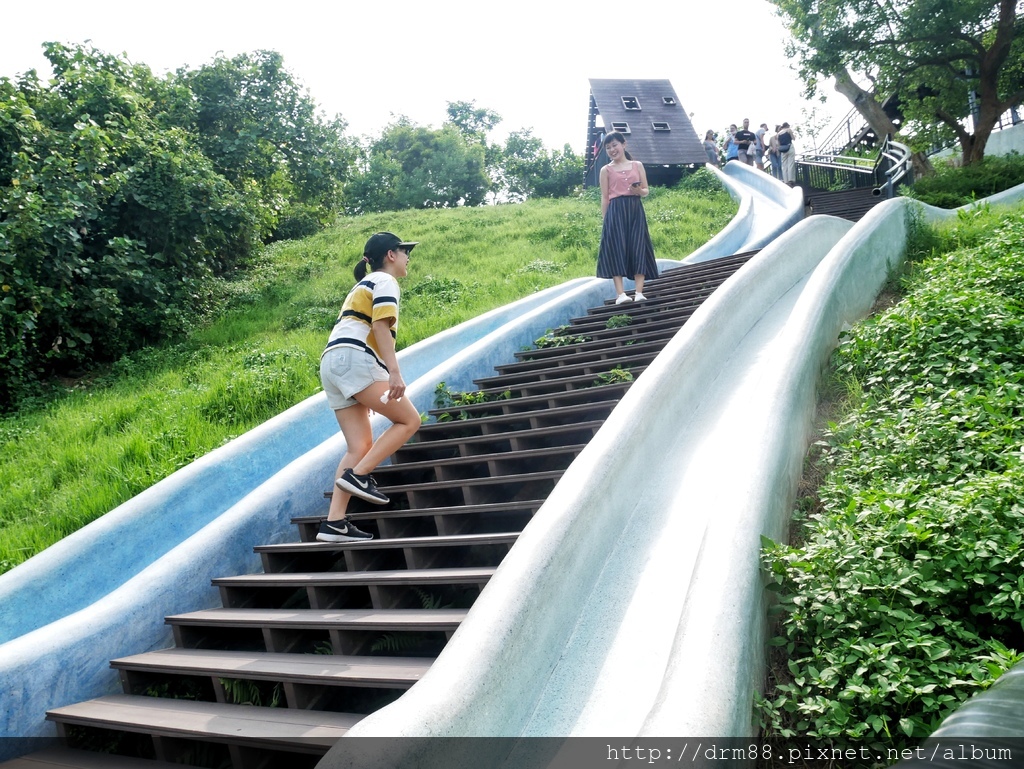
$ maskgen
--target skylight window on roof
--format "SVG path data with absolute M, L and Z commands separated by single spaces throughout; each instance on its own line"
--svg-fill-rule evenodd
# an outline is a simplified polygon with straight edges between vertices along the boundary
M 630 134 L 630 129 L 628 123 L 624 122 L 612 122 L 611 125 L 612 130 L 624 134 Z
M 621 98 L 624 108 L 628 111 L 640 111 L 641 109 L 638 99 L 634 96 L 623 96 Z
M 656 121 L 652 123 L 654 131 L 670 131 L 670 125 L 666 122 L 662 122 Z
M 671 96 L 664 96 L 663 99 L 663 104 L 666 106 L 675 106 L 676 102 L 675 98 Z

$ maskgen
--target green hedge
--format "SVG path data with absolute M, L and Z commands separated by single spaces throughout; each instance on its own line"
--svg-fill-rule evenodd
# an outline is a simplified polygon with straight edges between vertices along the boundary
M 1014 153 L 1009 155 L 985 157 L 981 162 L 959 168 L 948 164 L 937 164 L 935 175 L 919 179 L 911 186 L 901 188 L 904 194 L 934 206 L 951 209 L 994 194 L 1024 183 L 1024 156 Z
M 907 296 L 892 308 L 853 329 L 842 341 L 831 363 L 854 407 L 828 429 L 819 447 L 826 480 L 817 489 L 817 500 L 795 533 L 798 546 L 768 543 L 764 558 L 778 601 L 776 639 L 786 665 L 779 664 L 775 691 L 758 704 L 769 733 L 911 745 L 931 732 L 950 711 L 976 691 L 990 685 L 1024 650 L 1024 267 L 1018 249 L 1024 239 L 1024 213 L 1009 215 L 981 245 L 933 255 L 907 282 Z

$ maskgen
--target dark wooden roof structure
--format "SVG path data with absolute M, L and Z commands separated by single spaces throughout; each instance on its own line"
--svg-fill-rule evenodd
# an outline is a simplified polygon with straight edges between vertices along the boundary
M 587 173 L 584 186 L 597 186 L 600 168 L 608 162 L 601 143 L 606 134 L 617 130 L 625 135 L 630 155 L 644 164 L 650 184 L 667 185 L 676 182 L 690 169 L 703 166 L 708 159 L 701 143 L 669 80 L 590 79 L 591 88 L 586 161 Z

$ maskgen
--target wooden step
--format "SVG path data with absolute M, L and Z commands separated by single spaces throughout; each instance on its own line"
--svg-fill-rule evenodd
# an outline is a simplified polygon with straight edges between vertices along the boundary
M 213 579 L 212 583 L 219 588 L 222 603 L 225 608 L 272 607 L 278 605 L 298 591 L 304 591 L 310 609 L 355 608 L 410 608 L 420 605 L 422 599 L 415 589 L 426 589 L 432 587 L 472 587 L 478 593 L 494 573 L 494 567 L 477 567 L 380 571 L 253 574 Z
M 657 352 L 665 347 L 667 340 L 642 341 L 634 345 L 625 346 L 601 347 L 578 352 L 571 352 L 538 360 L 528 360 L 494 367 L 501 374 L 517 374 L 525 372 L 535 372 L 537 376 L 543 376 L 548 371 L 569 368 L 578 368 L 590 363 L 601 361 L 620 360 Z
M 421 631 L 454 631 L 465 618 L 467 609 L 431 609 L 322 611 L 309 609 L 277 610 L 235 609 L 219 608 L 167 616 L 164 621 L 172 626 L 269 627 L 297 629 L 316 628 L 343 629 L 362 629 L 386 631 L 410 630 Z
M 417 651 L 406 651 L 402 656 L 435 656 L 466 616 L 466 608 L 420 609 L 362 610 L 266 609 L 211 609 L 167 617 L 166 622 L 172 627 L 176 647 L 191 649 L 228 649 L 263 652 L 356 655 L 374 653 L 373 645 L 386 636 L 424 639 Z
M 630 354 L 617 358 L 611 357 L 605 360 L 595 360 L 583 361 L 578 367 L 560 366 L 532 371 L 520 371 L 472 380 L 481 392 L 492 392 L 515 387 L 528 387 L 545 392 L 554 388 L 563 389 L 576 389 L 592 387 L 599 378 L 613 369 L 619 369 L 632 373 L 634 382 L 654 360 L 664 347 L 658 347 L 639 354 L 632 347 L 628 347 Z
M 533 429 L 504 431 L 446 438 L 440 431 L 428 430 L 421 437 L 420 432 L 393 455 L 396 462 L 418 461 L 420 457 L 429 456 L 441 458 L 516 450 L 522 448 L 537 448 L 545 446 L 557 446 L 578 443 L 577 436 L 582 433 L 593 435 L 605 420 L 590 420 Z
M 284 749 L 300 753 L 323 754 L 363 716 L 355 714 L 235 705 L 128 695 L 110 695 L 54 709 L 47 712 L 47 719 L 58 724 L 58 734 L 70 725 L 144 733 L 158 736 L 215 742 L 258 748 Z
M 404 537 L 351 542 L 324 543 L 315 541 L 284 543 L 259 546 L 253 549 L 261 556 L 265 574 L 309 570 L 322 571 L 342 568 L 350 572 L 399 568 L 415 569 L 459 565 L 497 565 L 520 535 L 516 532 L 468 534 L 464 535 Z M 469 564 L 472 558 L 479 560 L 487 559 L 488 563 Z
M 567 445 L 495 452 L 483 454 L 461 455 L 443 459 L 403 461 L 375 469 L 373 474 L 379 488 L 386 493 L 391 486 L 402 483 L 440 481 L 505 474 L 518 471 L 516 468 L 534 468 L 538 466 L 567 465 L 587 444 Z
M 448 420 L 470 419 L 489 414 L 512 414 L 553 408 L 580 403 L 589 403 L 616 399 L 620 398 L 631 382 L 615 382 L 604 384 L 595 384 L 600 378 L 592 376 L 588 387 L 584 377 L 575 379 L 584 386 L 570 387 L 560 387 L 548 392 L 508 398 L 500 397 L 502 391 L 497 390 L 499 397 L 479 403 L 432 408 L 425 412 L 441 421 Z M 489 392 L 496 392 L 493 388 Z
M 209 677 L 218 702 L 225 702 L 225 689 L 220 679 L 278 682 L 284 685 L 286 702 L 289 707 L 308 708 L 313 700 L 308 692 L 329 687 L 360 687 L 365 688 L 408 689 L 424 675 L 432 663 L 429 659 L 410 657 L 385 657 L 308 654 L 290 654 L 171 648 L 112 660 L 111 666 L 119 672 L 126 693 L 136 693 L 133 689 L 146 685 L 154 676 L 175 677 Z
M 182 764 L 131 757 L 61 747 L 42 750 L 0 764 L 0 769 L 181 769 Z
M 507 473 L 503 475 L 394 485 L 389 485 L 385 490 L 393 502 L 404 499 L 407 504 L 394 504 L 399 508 L 414 508 L 432 506 L 499 503 L 524 498 L 534 499 L 541 490 L 545 497 L 565 471 L 564 467 L 553 470 L 537 471 L 525 473 Z
M 452 438 L 463 439 L 467 436 L 485 436 L 493 439 L 500 432 L 539 429 L 550 427 L 572 427 L 583 421 L 595 421 L 598 417 L 586 415 L 595 412 L 601 414 L 601 419 L 605 418 L 613 406 L 610 402 L 600 402 L 596 404 L 579 404 L 523 414 L 498 415 L 469 420 L 454 420 L 450 422 L 423 424 L 417 434 L 420 441 Z
M 528 381 L 520 381 L 511 387 L 501 388 L 492 387 L 476 390 L 487 394 L 497 394 L 510 389 L 520 397 L 524 397 L 606 386 L 594 384 L 596 377 L 592 374 L 585 374 L 549 379 Z M 630 366 L 627 370 L 634 376 L 634 381 L 648 366 Z
M 518 360 L 535 359 L 557 355 L 561 351 L 576 351 L 605 346 L 631 346 L 639 339 L 650 341 L 657 339 L 669 340 L 683 324 L 677 317 L 670 317 L 654 319 L 647 323 L 634 322 L 626 326 L 606 330 L 603 325 L 593 331 L 583 334 L 578 333 L 576 329 L 570 328 L 563 333 L 551 337 L 555 340 L 564 337 L 585 336 L 587 341 L 562 344 L 555 346 L 537 347 L 526 350 L 516 351 L 513 356 Z
M 482 504 L 382 510 L 378 508 L 368 509 L 362 512 L 350 512 L 349 517 L 355 521 L 373 520 L 382 534 L 382 541 L 393 537 L 447 535 L 470 533 L 485 533 L 508 530 L 508 521 L 523 521 L 522 526 L 543 504 L 544 499 L 527 499 L 516 501 Z M 320 522 L 326 518 L 326 511 L 323 515 L 295 517 L 291 520 L 299 529 L 301 542 L 314 542 Z

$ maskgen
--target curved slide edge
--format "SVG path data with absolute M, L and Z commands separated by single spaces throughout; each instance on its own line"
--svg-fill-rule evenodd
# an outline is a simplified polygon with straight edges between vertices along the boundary
M 178 471 L 0 577 L 0 643 L 6 642 L 83 608 L 102 597 L 205 526 L 286 465 L 339 431 L 322 391 Z M 461 324 L 399 352 L 404 375 L 410 383 L 472 343 L 528 312 L 595 280 L 583 277 L 545 290 Z
M 350 732 L 353 737 L 559 736 L 609 735 L 670 736 L 750 736 L 752 693 L 763 682 L 764 605 L 759 563 L 760 535 L 780 538 L 785 532 L 811 428 L 818 375 L 844 326 L 864 316 L 905 251 L 908 209 L 921 204 L 899 198 L 882 204 L 856 225 L 821 216 L 806 221 L 757 256 L 703 306 L 629 392 L 603 428 L 568 471 L 496 573 L 467 618 L 426 676 L 397 702 L 363 720 Z M 431 756 L 421 741 L 398 742 L 380 766 L 409 763 L 421 766 L 460 766 L 457 755 Z M 351 766 L 344 739 L 318 765 L 324 769 Z M 668 615 L 670 650 L 658 657 L 657 641 Z M 744 402 L 753 392 L 764 395 L 752 408 Z M 742 417 L 717 424 L 713 419 L 736 412 Z M 930 218 L 956 215 L 923 207 Z M 671 595 L 686 593 L 677 613 Z M 739 366 L 731 370 L 727 361 L 734 349 Z M 627 635 L 634 643 L 618 645 L 617 635 Z M 708 430 L 732 423 L 737 431 Z M 669 514 L 652 502 L 670 505 Z
M 723 170 L 708 167 L 719 179 L 733 198 L 739 201 L 739 210 L 730 223 L 704 246 L 682 260 L 683 264 L 693 264 L 724 256 L 762 248 L 803 219 L 804 215 L 803 191 L 798 188 L 791 188 L 766 174 L 738 162 L 730 161 Z

